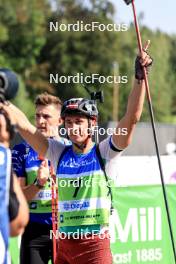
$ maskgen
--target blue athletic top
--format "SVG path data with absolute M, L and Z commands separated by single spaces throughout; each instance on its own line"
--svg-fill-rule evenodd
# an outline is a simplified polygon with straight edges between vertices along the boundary
M 11 171 L 11 157 L 10 150 L 6 148 L 2 145 L 0 145 L 0 260 L 1 260 L 3 264 L 7 264 L 7 250 L 8 246 L 9 228 L 9 217 L 8 213 L 9 197 L 10 177 Z

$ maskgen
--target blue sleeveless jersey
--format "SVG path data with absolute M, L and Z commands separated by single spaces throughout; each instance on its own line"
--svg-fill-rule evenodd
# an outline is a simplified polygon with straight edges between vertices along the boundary
M 82 233 L 95 231 L 97 232 L 101 231 L 108 226 L 111 203 L 109 188 L 107 186 L 107 180 L 103 170 L 102 169 L 98 155 L 97 156 L 96 146 L 93 146 L 88 153 L 80 154 L 75 153 L 72 147 L 66 147 L 51 139 L 49 142 L 49 147 L 46 155 L 48 159 L 55 161 L 54 166 L 57 175 L 59 186 L 59 230 L 66 233 L 73 232 L 78 230 Z M 114 185 L 116 180 L 117 168 L 117 161 L 120 156 L 122 151 L 117 148 L 113 142 L 112 137 L 109 137 L 99 143 L 99 149 L 102 162 L 104 162 L 106 174 L 110 184 Z
M 7 264 L 7 250 L 8 246 L 9 228 L 9 217 L 8 213 L 9 199 L 9 188 L 10 184 L 11 166 L 11 157 L 10 150 L 1 145 L 0 146 L 0 258 L 3 264 Z

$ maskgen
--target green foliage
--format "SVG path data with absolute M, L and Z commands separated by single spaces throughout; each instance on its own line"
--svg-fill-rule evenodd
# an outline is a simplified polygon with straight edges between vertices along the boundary
M 52 31 L 47 33 L 47 42 L 42 52 L 42 61 L 50 65 L 49 69 L 50 73 L 57 74 L 60 76 L 73 76 L 77 73 L 84 73 L 84 75 L 90 75 L 96 73 L 105 76 L 112 75 L 112 67 L 114 60 L 114 55 L 116 52 L 116 34 L 111 32 L 101 32 L 97 30 L 91 33 L 84 31 L 75 32 L 71 31 L 57 31 L 59 32 Z M 107 24 L 114 21 L 108 17 L 113 14 L 113 5 L 107 5 L 107 1 L 91 1 L 89 8 L 81 4 L 81 1 L 57 1 L 57 8 L 49 20 L 50 21 L 68 24 L 70 23 L 74 24 L 78 21 L 83 21 L 84 24 L 96 21 Z M 75 96 L 88 96 L 82 84 L 68 83 L 64 84 L 53 85 L 57 95 L 61 97 L 63 100 Z M 90 86 L 95 90 L 104 89 L 106 100 L 106 106 L 108 107 L 109 111 L 100 106 L 102 117 L 106 120 L 111 117 L 112 107 L 112 85 L 96 83 Z M 85 83 L 86 87 L 91 85 Z
M 45 29 L 45 14 L 43 13 L 44 9 L 41 8 L 43 1 L 27 0 L 20 0 L 22 1 L 14 0 L 8 0 L 4 1 L 0 1 L 0 19 L 3 30 L 4 31 L 5 39 L 4 38 L 1 44 L 1 48 L 5 54 L 7 54 L 11 61 L 12 67 L 15 67 L 16 71 L 21 73 L 25 73 L 26 69 L 30 69 L 30 67 L 36 63 L 36 58 L 40 53 L 40 48 L 44 45 L 45 41 L 45 35 L 44 37 Z
M 176 84 L 175 86 L 176 80 L 176 51 L 175 53 L 176 45 L 176 36 L 174 36 L 171 40 L 171 46 L 170 59 L 169 63 L 171 74 L 170 78 L 172 81 L 172 86 L 170 88 L 170 92 L 172 96 L 172 100 L 171 111 L 172 115 L 175 115 L 176 117 Z M 170 76 L 170 71 L 169 74 Z
M 46 31 L 46 17 L 49 15 L 48 10 L 48 5 L 46 1 L 40 0 L 37 1 L 33 0 L 12 0 L 14 1 L 8 0 L 4 1 L 0 0 L 0 35 L 2 36 L 0 39 L 0 57 L 0 66 L 10 68 L 20 74 L 26 85 L 26 89 L 29 95 L 33 95 L 33 91 L 35 88 L 35 84 L 31 83 L 28 85 L 29 80 L 32 79 L 33 70 L 37 62 L 41 49 L 45 43 L 46 39 L 45 35 Z
M 171 48 L 171 38 L 166 34 L 164 34 L 159 31 L 154 33 L 147 28 L 143 28 L 142 32 L 143 36 L 143 39 L 151 39 L 151 45 L 150 52 L 154 60 L 153 66 L 151 71 L 149 80 L 150 80 L 151 93 L 154 109 L 155 117 L 157 121 L 163 121 L 173 113 L 171 108 L 173 95 L 172 93 L 173 77 L 174 73 L 172 70 L 170 62 Z M 147 115 L 148 117 L 148 107 L 144 108 L 143 116 L 144 120 L 148 120 Z
M 27 92 L 25 88 L 25 84 L 23 80 L 18 75 L 19 84 L 20 88 L 16 97 L 13 101 L 13 103 L 19 107 L 28 117 L 31 122 L 34 122 L 34 119 L 35 109 L 33 101 L 30 99 L 29 98 L 29 93 Z

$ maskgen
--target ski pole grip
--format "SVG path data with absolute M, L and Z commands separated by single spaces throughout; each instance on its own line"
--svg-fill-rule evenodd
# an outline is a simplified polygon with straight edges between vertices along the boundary
M 124 0 L 124 1 L 127 5 L 131 4 L 133 0 Z

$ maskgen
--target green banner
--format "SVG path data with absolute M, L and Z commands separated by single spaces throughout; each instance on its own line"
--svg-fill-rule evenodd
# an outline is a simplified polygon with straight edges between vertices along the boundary
M 146 263 L 174 264 L 173 253 L 169 229 L 163 195 L 162 188 L 161 186 L 136 186 L 116 188 L 113 192 L 114 205 L 115 209 L 110 221 L 111 239 L 111 244 L 114 264 L 133 263 L 131 264 Z M 176 229 L 175 225 L 176 213 L 176 185 L 170 185 L 166 187 L 167 192 L 174 234 L 176 238 Z

